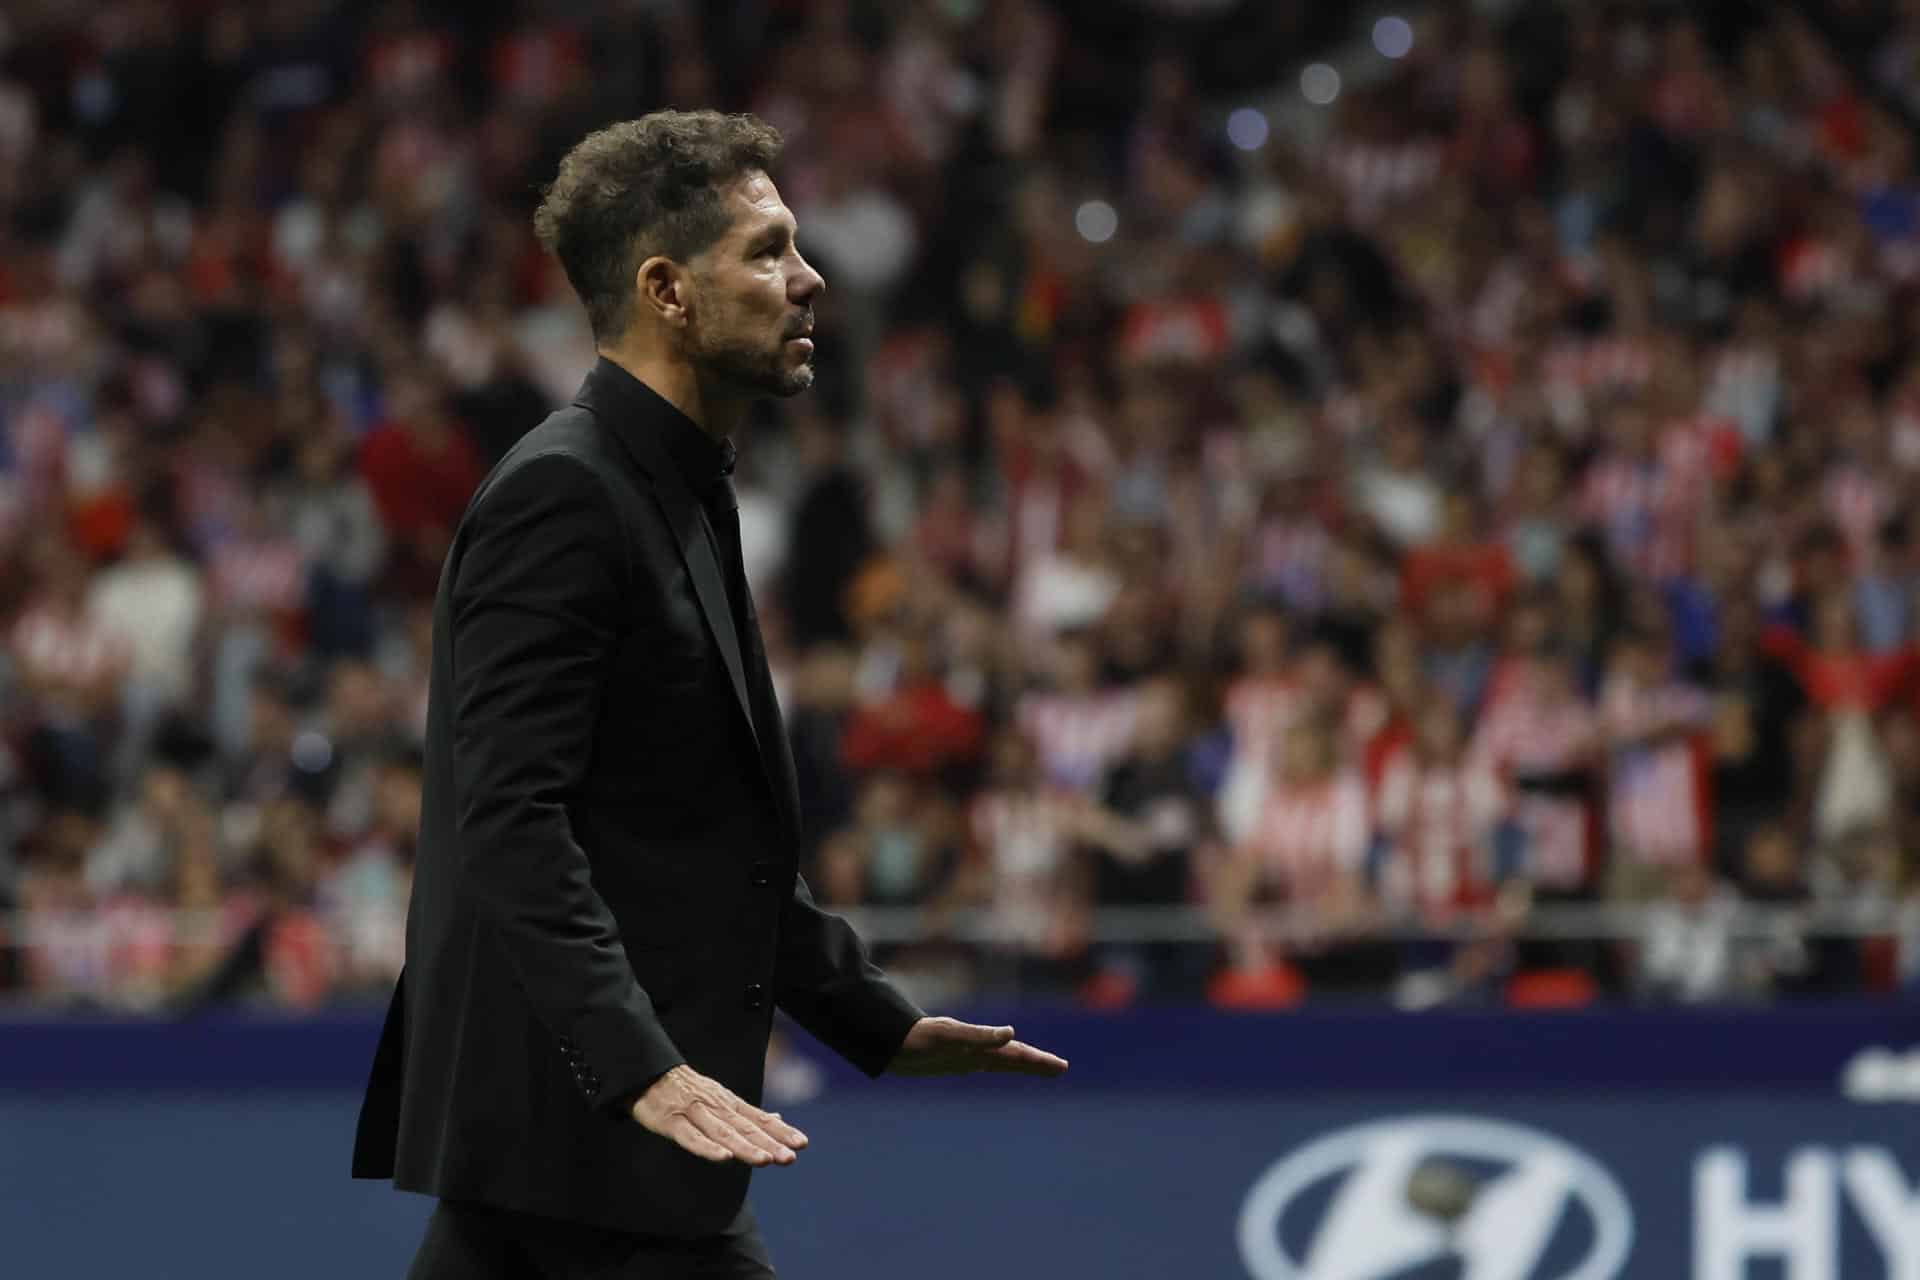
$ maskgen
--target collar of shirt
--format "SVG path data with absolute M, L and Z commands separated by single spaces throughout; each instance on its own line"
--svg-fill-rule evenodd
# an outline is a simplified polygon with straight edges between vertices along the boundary
M 646 429 L 657 430 L 662 444 L 693 494 L 705 497 L 722 476 L 730 475 L 734 468 L 736 449 L 730 438 L 716 439 L 655 391 L 616 363 L 600 357 L 599 380 L 619 387 L 623 395 L 635 399 L 637 409 L 644 400 L 646 416 L 653 420 Z M 635 429 L 624 422 L 621 429 Z

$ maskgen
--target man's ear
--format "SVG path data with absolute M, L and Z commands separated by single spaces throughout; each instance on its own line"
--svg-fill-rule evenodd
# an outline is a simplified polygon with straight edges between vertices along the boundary
M 638 306 L 670 327 L 681 327 L 686 323 L 692 295 L 691 281 L 684 266 L 664 256 L 656 255 L 642 262 L 636 272 L 636 293 Z

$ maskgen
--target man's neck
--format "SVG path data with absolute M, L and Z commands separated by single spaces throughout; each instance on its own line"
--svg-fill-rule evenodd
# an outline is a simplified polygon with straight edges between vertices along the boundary
M 732 435 L 744 420 L 747 404 L 745 400 L 718 394 L 711 385 L 703 382 L 688 363 L 655 351 L 636 351 L 624 346 L 602 346 L 597 349 L 599 354 L 622 368 L 664 399 L 716 440 Z

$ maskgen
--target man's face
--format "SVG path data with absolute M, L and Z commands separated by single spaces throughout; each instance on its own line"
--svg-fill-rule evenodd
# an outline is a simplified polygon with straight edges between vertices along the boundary
M 823 279 L 804 259 L 794 243 L 795 221 L 766 174 L 753 171 L 733 183 L 722 195 L 732 217 L 728 232 L 689 263 L 695 285 L 686 336 L 689 355 L 704 374 L 741 393 L 787 397 L 808 389 L 813 383 L 812 300 L 824 287 Z

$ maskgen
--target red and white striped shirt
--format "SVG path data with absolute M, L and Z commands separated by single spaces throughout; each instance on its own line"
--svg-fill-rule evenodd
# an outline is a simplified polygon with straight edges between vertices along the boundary
M 1536 690 L 1532 677 L 1522 670 L 1495 682 L 1496 691 L 1482 715 L 1472 752 L 1508 783 L 1516 776 L 1562 773 L 1586 764 L 1598 741 L 1599 722 L 1592 709 L 1580 699 L 1550 700 Z M 1593 819 L 1592 806 L 1585 798 L 1514 790 L 1510 798 L 1512 819 L 1525 838 L 1525 874 L 1535 885 L 1553 889 L 1572 889 L 1586 882 L 1594 869 L 1590 835 Z
M 1737 425 L 1728 419 L 1703 415 L 1671 424 L 1661 434 L 1652 461 L 1622 456 L 1603 457 L 1588 471 L 1582 494 L 1583 511 L 1602 528 L 1615 555 L 1636 573 L 1660 582 L 1685 573 L 1692 567 L 1699 520 L 1711 494 L 1713 481 L 1738 459 L 1742 441 Z
M 1377 796 L 1376 823 L 1388 843 L 1382 889 L 1386 900 L 1430 914 L 1485 904 L 1493 889 L 1492 836 L 1504 809 L 1503 789 L 1495 772 L 1483 761 L 1467 759 L 1448 764 L 1423 762 L 1412 748 L 1403 746 L 1394 752 L 1386 764 Z
M 1324 897 L 1340 879 L 1362 872 L 1371 835 L 1366 789 L 1360 776 L 1354 771 L 1340 771 L 1323 779 L 1302 784 L 1274 782 L 1242 853 L 1254 862 L 1265 880 L 1292 902 L 1310 902 Z
M 1232 735 L 1235 760 L 1264 765 L 1269 761 L 1282 735 L 1310 707 L 1310 700 L 1299 681 L 1289 676 L 1241 676 L 1229 686 L 1225 699 L 1225 713 Z
M 1542 357 L 1541 378 L 1550 394 L 1584 400 L 1590 393 L 1640 389 L 1650 380 L 1653 370 L 1653 354 L 1645 342 L 1629 336 L 1614 336 L 1589 340 L 1567 339 L 1554 344 Z
M 1249 835 L 1262 810 L 1280 740 L 1286 731 L 1311 705 L 1301 682 L 1287 675 L 1254 676 L 1248 675 L 1235 680 L 1227 691 L 1224 708 L 1232 739 L 1232 756 L 1227 776 L 1216 797 L 1217 818 L 1230 839 L 1239 840 Z
M 1643 863 L 1665 866 L 1685 865 L 1701 859 L 1706 846 L 1706 821 L 1700 752 L 1689 737 L 1619 746 L 1613 751 L 1608 772 L 1609 828 L 1617 853 Z M 1632 739 L 1677 721 L 1704 724 L 1710 712 L 1707 696 L 1699 690 L 1676 684 L 1648 686 L 1623 675 L 1609 677 L 1601 693 L 1601 718 L 1610 739 Z
M 975 848 L 984 860 L 988 874 L 990 904 L 997 923 L 1018 939 L 1035 946 L 1045 941 L 1055 921 L 1060 895 L 1060 883 L 1072 842 L 1072 815 L 1085 801 L 1077 796 L 1044 786 L 1036 788 L 994 788 L 979 794 L 969 807 L 968 824 Z
M 1301 680 L 1289 675 L 1255 677 L 1246 675 L 1232 682 L 1225 697 L 1225 713 L 1233 736 L 1235 764 L 1244 759 L 1264 765 L 1271 761 L 1282 737 L 1300 718 L 1315 709 L 1311 692 Z M 1358 754 L 1385 725 L 1391 713 L 1383 693 L 1367 684 L 1350 689 L 1341 708 L 1339 749 L 1348 754 Z
M 251 612 L 281 612 L 300 608 L 306 599 L 307 567 L 300 546 L 290 539 L 230 540 L 219 545 L 209 556 L 209 576 L 215 597 L 224 609 Z
M 1829 467 L 1822 489 L 1822 504 L 1829 518 L 1840 531 L 1848 546 L 1855 566 L 1869 566 L 1875 562 L 1880 527 L 1893 509 L 1893 496 L 1885 478 L 1856 463 L 1842 462 Z
M 1031 694 L 1021 700 L 1016 717 L 1019 727 L 1033 739 L 1047 777 L 1057 785 L 1076 791 L 1089 791 L 1099 784 L 1108 766 L 1132 743 L 1138 698 L 1133 690 L 1122 689 L 1085 695 Z
M 29 607 L 15 622 L 11 639 L 15 659 L 24 671 L 39 680 L 73 686 L 92 686 L 113 671 L 124 668 L 132 655 L 120 636 L 84 611 L 68 612 L 44 603 Z M 47 710 L 71 710 L 63 707 L 51 707 Z
M 22 950 L 28 988 L 42 994 L 100 994 L 107 989 L 111 973 L 110 940 L 105 920 L 97 911 L 76 907 L 29 907 L 26 917 L 27 934 Z

